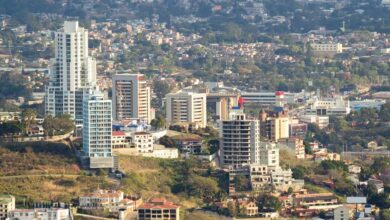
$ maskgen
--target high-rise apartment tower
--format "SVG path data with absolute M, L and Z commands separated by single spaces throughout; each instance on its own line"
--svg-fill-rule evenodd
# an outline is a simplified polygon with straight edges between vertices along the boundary
M 96 87 L 96 61 L 88 55 L 88 31 L 80 26 L 77 21 L 65 21 L 64 27 L 55 33 L 55 57 L 50 62 L 50 80 L 49 85 L 46 86 L 45 107 L 45 113 L 54 116 L 65 114 L 69 114 L 75 120 L 76 124 L 82 124 L 82 104 L 84 95 L 88 93 L 88 91 Z
M 138 118 L 144 120 L 144 122 L 148 123 L 152 120 L 151 115 L 151 101 L 150 88 L 147 84 L 145 80 L 144 75 L 140 74 L 118 74 L 113 76 L 112 85 L 112 91 L 113 116 L 115 120 L 119 120 L 133 118 Z

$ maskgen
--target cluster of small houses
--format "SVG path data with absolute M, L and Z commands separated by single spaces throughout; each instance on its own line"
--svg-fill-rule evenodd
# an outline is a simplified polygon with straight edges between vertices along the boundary
M 179 219 L 179 214 L 180 206 L 163 198 L 153 198 L 145 202 L 139 197 L 125 196 L 122 191 L 108 190 L 99 189 L 91 193 L 81 196 L 78 201 L 78 205 L 79 211 L 91 211 L 87 213 L 93 213 L 94 210 L 104 210 L 120 219 L 124 219 L 129 213 L 136 214 L 138 220 L 154 219 Z M 44 220 L 69 220 L 73 219 L 73 215 L 74 209 L 61 203 L 53 205 L 49 207 L 38 205 L 31 209 L 15 209 L 15 197 L 11 195 L 0 195 L 0 219 L 21 220 L 33 220 L 37 219 Z
M 279 196 L 278 198 L 282 205 L 281 212 L 273 211 L 261 212 L 255 200 L 248 197 L 231 197 L 219 202 L 215 202 L 213 206 L 215 211 L 221 214 L 221 210 L 226 210 L 231 206 L 239 208 L 241 216 L 252 217 L 263 217 L 273 219 L 279 219 L 281 215 L 296 216 L 302 218 L 308 218 L 317 216 L 322 212 L 328 217 L 332 217 L 337 220 L 347 220 L 353 218 L 361 220 L 369 220 L 374 219 L 372 214 L 374 209 L 369 203 L 368 205 L 365 197 L 348 197 L 346 203 L 342 203 L 338 197 L 331 193 L 309 193 L 303 189 L 288 196 Z M 153 198 L 145 202 L 140 197 L 134 196 L 125 196 L 122 191 L 108 190 L 98 189 L 91 193 L 79 197 L 78 204 L 78 208 L 82 210 L 89 210 L 91 214 L 95 210 L 104 210 L 120 219 L 125 219 L 130 213 L 139 220 L 154 219 L 159 219 L 180 220 L 180 206 L 163 198 Z M 52 219 L 61 220 L 69 220 L 73 219 L 74 209 L 61 203 L 57 203 L 50 207 L 44 207 L 36 206 L 31 209 L 15 209 L 15 197 L 11 195 L 0 195 L 0 218 L 14 220 L 31 220 L 35 219 L 48 220 Z

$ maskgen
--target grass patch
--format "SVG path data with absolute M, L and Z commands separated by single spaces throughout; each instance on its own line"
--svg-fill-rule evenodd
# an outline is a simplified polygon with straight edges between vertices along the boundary
M 66 144 L 60 143 L 54 143 L 38 142 L 35 143 L 7 144 L 0 147 L 0 176 L 26 175 L 43 174 L 78 174 L 80 171 L 76 158 L 70 148 Z
M 73 199 L 78 198 L 82 194 L 86 193 L 98 188 L 113 188 L 115 184 L 103 177 L 81 176 L 70 177 L 66 176 L 58 177 L 44 177 L 24 177 L 0 179 L 0 193 L 8 193 L 14 195 L 19 202 L 24 199 L 27 201 L 54 201 L 69 202 Z
M 305 188 L 309 191 L 307 192 L 314 193 L 332 193 L 334 192 L 326 188 L 318 186 L 305 182 Z
M 290 150 L 284 149 L 282 149 L 284 148 L 280 149 L 280 165 L 284 167 L 292 168 L 294 167 L 301 166 L 306 168 L 310 168 L 310 169 L 317 166 L 319 164 L 311 160 L 301 159 L 297 159 L 294 152 Z
M 128 194 L 136 194 L 141 196 L 146 200 L 147 200 L 153 197 L 164 197 L 172 201 L 177 204 L 181 204 L 184 209 L 198 207 L 202 205 L 202 199 L 198 197 L 189 197 L 187 193 L 181 192 L 171 192 L 182 178 L 184 162 L 179 160 L 162 159 L 152 158 L 147 158 L 136 156 L 127 156 L 121 155 L 119 158 L 120 168 L 127 173 L 121 181 L 121 190 Z M 198 164 L 189 168 L 193 171 L 199 168 Z

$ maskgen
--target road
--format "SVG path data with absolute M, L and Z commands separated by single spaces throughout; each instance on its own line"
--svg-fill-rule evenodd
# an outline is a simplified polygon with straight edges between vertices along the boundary
M 107 218 L 101 217 L 90 215 L 83 214 L 77 213 L 72 215 L 76 216 L 80 216 L 85 217 L 89 219 L 94 219 L 109 220 L 114 220 L 114 218 Z M 115 220 L 117 220 L 116 218 Z

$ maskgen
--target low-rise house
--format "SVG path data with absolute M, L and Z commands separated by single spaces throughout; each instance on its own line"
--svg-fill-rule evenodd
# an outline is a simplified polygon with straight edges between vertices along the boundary
M 178 149 L 174 148 L 169 148 L 165 147 L 162 145 L 154 145 L 153 151 L 152 153 L 152 157 L 157 158 L 170 159 L 174 159 L 179 157 L 179 154 Z M 147 156 L 149 155 L 144 155 Z
M 9 212 L 14 210 L 15 208 L 15 197 L 11 195 L 0 195 L 0 219 L 2 220 L 7 218 Z
M 112 134 L 112 148 L 126 148 L 130 147 L 130 141 L 131 141 L 129 136 L 127 136 L 125 132 L 121 131 L 113 131 Z
M 251 186 L 253 190 L 258 190 L 263 189 L 271 184 L 271 177 L 269 174 L 268 170 L 268 166 L 264 165 L 256 164 L 251 164 L 250 167 L 250 178 Z
M 124 194 L 122 191 L 108 190 L 97 190 L 92 193 L 84 195 L 79 198 L 79 204 L 82 209 L 106 209 L 110 212 L 119 212 L 119 210 L 133 210 L 140 204 L 139 198 L 134 199 L 132 198 L 124 198 Z
M 359 174 L 361 171 L 361 167 L 356 165 L 349 165 L 348 168 L 349 173 L 354 174 Z
M 352 210 L 348 207 L 344 205 L 339 207 L 335 209 L 334 210 L 333 212 L 334 216 L 334 220 L 348 220 L 352 218 L 353 216 L 353 210 Z
M 163 198 L 154 198 L 138 207 L 137 216 L 138 216 L 138 220 L 162 220 L 160 219 L 169 220 L 179 220 L 180 218 L 179 212 L 180 208 L 180 206 L 176 205 L 173 203 Z
M 312 151 L 317 151 L 319 148 L 319 143 L 317 142 L 310 142 L 310 147 Z
M 40 136 L 44 135 L 44 129 L 42 125 L 33 125 L 29 126 L 27 134 L 31 136 Z
M 340 154 L 336 153 L 332 153 L 328 152 L 326 148 L 323 148 L 319 150 L 318 151 L 313 153 L 313 156 L 314 160 L 319 162 L 321 161 L 328 160 L 332 160 L 337 161 L 341 160 L 341 158 Z
M 367 148 L 370 150 L 376 150 L 378 147 L 378 143 L 375 141 L 371 141 L 367 143 Z
M 9 212 L 9 219 L 12 220 L 38 220 L 36 219 L 43 220 L 71 220 L 70 210 L 69 209 L 59 208 L 38 208 L 34 209 L 16 209 Z
M 279 213 L 277 212 L 259 212 L 259 216 L 267 219 L 278 219 L 279 217 Z
M 383 193 L 384 191 L 384 182 L 382 180 L 376 179 L 369 179 L 367 182 L 368 186 L 369 185 L 375 186 L 374 187 L 377 193 Z
M 153 135 L 147 132 L 134 132 L 131 136 L 132 143 L 138 152 L 142 153 L 149 152 L 153 152 Z
M 282 168 L 278 166 L 279 167 L 272 168 L 270 173 L 271 175 L 271 181 L 273 186 L 278 190 L 282 191 L 286 191 L 291 187 L 295 188 L 295 186 L 293 186 L 294 179 L 292 177 L 292 170 L 290 169 L 282 169 Z
M 199 136 L 195 136 L 187 137 L 185 136 L 183 137 L 179 135 L 180 136 L 175 136 L 171 138 L 174 139 L 176 141 L 177 145 L 181 151 L 185 152 L 194 153 L 199 153 L 201 152 L 202 144 L 202 138 Z
M 240 214 L 247 216 L 254 216 L 258 215 L 258 207 L 255 202 L 246 200 L 239 200 L 238 202 L 239 206 L 242 211 Z
M 316 209 L 327 210 L 335 208 L 338 203 L 338 199 L 337 198 L 334 194 L 330 193 L 322 193 L 310 194 L 304 193 L 306 194 L 297 194 L 293 195 L 293 206 L 296 207 L 305 207 L 311 209 Z
M 12 121 L 16 121 L 20 119 L 20 117 L 21 113 L 19 112 L 0 112 L 0 122 Z
M 294 208 L 292 211 L 292 213 L 296 216 L 300 218 L 304 218 L 307 219 L 307 218 L 315 216 L 319 214 L 320 212 L 321 211 L 317 209 L 301 208 Z
M 257 191 L 263 190 L 270 187 L 275 187 L 276 190 L 281 191 L 287 191 L 291 187 L 294 189 L 299 189 L 303 186 L 303 181 L 298 181 L 292 178 L 292 173 L 291 169 L 283 169 L 279 166 L 270 166 L 259 164 L 251 164 L 249 167 L 249 174 L 252 190 Z
M 214 205 L 215 206 L 217 211 L 219 212 L 223 212 L 223 210 L 227 210 L 230 204 L 231 205 L 232 205 L 239 208 L 238 213 L 241 216 L 248 216 L 246 217 L 253 216 L 257 216 L 259 215 L 259 211 L 258 207 L 254 201 L 247 197 L 241 198 L 231 198 L 231 197 L 219 202 L 215 202 Z
M 293 204 L 292 205 L 293 200 L 291 195 L 287 195 L 289 196 L 279 196 L 278 199 L 281 203 L 282 204 L 282 208 L 285 209 L 291 208 Z

